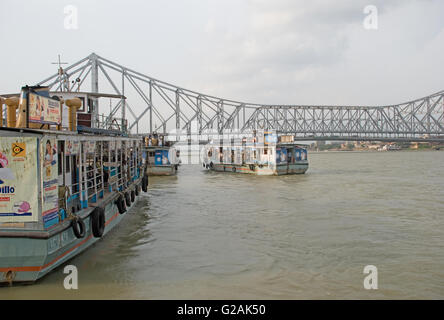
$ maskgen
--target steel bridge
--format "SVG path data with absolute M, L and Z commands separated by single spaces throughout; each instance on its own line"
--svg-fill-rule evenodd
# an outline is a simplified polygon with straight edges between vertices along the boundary
M 233 132 L 244 132 L 261 129 L 273 129 L 283 133 L 294 134 L 298 140 L 370 140 L 393 141 L 437 141 L 444 142 L 444 90 L 419 99 L 394 105 L 377 106 L 289 105 L 266 105 L 240 102 L 208 95 L 180 87 L 151 77 L 128 68 L 92 53 L 87 57 L 65 68 L 37 84 L 49 86 L 52 91 L 79 91 L 81 86 L 90 84 L 90 92 L 99 92 L 99 79 L 101 91 L 105 86 L 119 95 L 128 97 L 110 106 L 108 120 L 120 113 L 122 119 L 128 119 L 129 129 L 132 133 L 155 132 L 167 134 L 173 130 L 193 134 L 199 134 L 209 131 L 220 133 Z M 92 111 L 98 112 L 99 106 L 95 104 Z

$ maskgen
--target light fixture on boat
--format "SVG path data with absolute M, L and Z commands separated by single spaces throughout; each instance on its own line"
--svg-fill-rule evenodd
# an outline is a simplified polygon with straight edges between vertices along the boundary
M 69 109 L 68 114 L 69 130 L 72 131 L 76 131 L 77 129 L 77 110 L 81 107 L 82 103 L 80 99 L 78 98 L 74 98 L 72 99 L 67 99 L 65 103 L 68 107 Z
M 5 103 L 5 99 L 1 97 L 0 98 L 0 116 L 1 114 L 0 121 L 0 127 L 3 127 L 3 104 Z
M 17 97 L 6 98 L 5 102 L 7 106 L 7 126 L 13 128 L 15 128 L 16 124 L 16 111 L 18 107 L 19 103 L 19 98 Z

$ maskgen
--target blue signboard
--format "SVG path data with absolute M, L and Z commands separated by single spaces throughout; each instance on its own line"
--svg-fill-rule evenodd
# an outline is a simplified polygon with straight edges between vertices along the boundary
M 280 157 L 280 161 L 283 162 L 287 162 L 287 150 L 286 148 L 282 148 L 281 150 Z
M 276 163 L 278 164 L 283 162 L 287 162 L 287 149 L 285 148 L 277 148 L 276 151 Z
M 303 161 L 307 160 L 307 150 L 303 149 L 301 151 L 301 160 L 305 160 Z
M 295 149 L 295 160 L 298 161 L 303 161 L 307 160 L 307 151 L 304 149 Z
M 168 157 L 169 151 L 167 150 L 163 150 L 163 153 L 162 164 L 166 165 L 170 164 Z
M 297 161 L 301 161 L 301 157 L 302 149 L 295 149 L 295 160 Z
M 266 134 L 264 135 L 265 139 L 265 144 L 273 144 L 277 143 L 277 135 L 275 134 Z
M 155 153 L 155 165 L 162 165 L 162 150 L 156 150 Z
M 167 150 L 156 150 L 155 153 L 155 165 L 169 165 L 170 163 L 168 156 L 169 155 L 169 151 Z

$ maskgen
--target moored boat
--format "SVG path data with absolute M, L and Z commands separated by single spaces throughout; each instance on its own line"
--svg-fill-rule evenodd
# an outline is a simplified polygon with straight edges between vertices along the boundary
M 145 138 L 145 144 L 143 148 L 143 158 L 146 159 L 147 167 L 147 174 L 151 176 L 167 176 L 174 175 L 177 173 L 180 162 L 180 155 L 179 151 L 174 148 L 171 141 L 166 141 L 165 136 L 154 133 Z
M 280 135 L 272 131 L 254 133 L 252 137 L 232 138 L 228 141 L 214 140 L 205 145 L 203 167 L 207 169 L 222 172 L 249 173 L 259 175 L 273 175 L 304 174 L 308 169 L 308 161 L 306 148 L 300 144 L 294 143 L 294 136 L 286 135 Z
M 143 139 L 129 135 L 123 125 L 117 128 L 111 125 L 115 119 L 107 119 L 110 124 L 107 129 L 99 128 L 95 103 L 100 97 L 126 99 L 122 96 L 103 95 L 96 93 L 66 92 L 50 92 L 47 87 L 27 87 L 22 88 L 20 97 L 8 95 L 0 100 L 1 110 L 6 103 L 6 123 L 1 118 L 0 129 L 0 283 L 27 283 L 36 281 L 60 265 L 83 251 L 102 238 L 122 220 L 135 204 L 143 191 L 147 191 L 148 179 L 142 155 Z

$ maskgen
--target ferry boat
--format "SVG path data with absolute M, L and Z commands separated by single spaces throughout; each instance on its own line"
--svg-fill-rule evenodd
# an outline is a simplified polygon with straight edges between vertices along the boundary
M 180 162 L 180 151 L 175 149 L 171 141 L 167 141 L 165 135 L 158 135 L 157 133 L 153 133 L 144 139 L 145 143 L 143 150 L 143 157 L 147 162 L 147 174 L 150 176 L 167 176 L 174 175 L 177 173 Z
M 0 118 L 0 284 L 32 283 L 83 251 L 102 238 L 120 222 L 131 210 L 143 191 L 147 192 L 148 180 L 145 163 L 142 157 L 143 138 L 127 134 L 124 120 L 116 127 L 117 119 L 107 119 L 109 126 L 100 129 L 96 105 L 100 97 L 126 99 L 122 96 L 81 92 L 49 92 L 48 87 L 26 87 L 22 88 L 20 96 L 8 95 L 0 97 L 0 112 L 6 104 L 6 119 Z
M 307 149 L 303 146 L 294 142 L 294 136 L 288 135 L 280 135 L 273 131 L 266 131 L 264 132 L 254 132 L 251 137 L 236 138 L 232 138 L 228 141 L 212 140 L 204 146 L 204 154 L 203 167 L 209 170 L 224 172 L 245 173 L 249 173 L 259 175 L 275 175 L 304 174 L 308 169 Z

